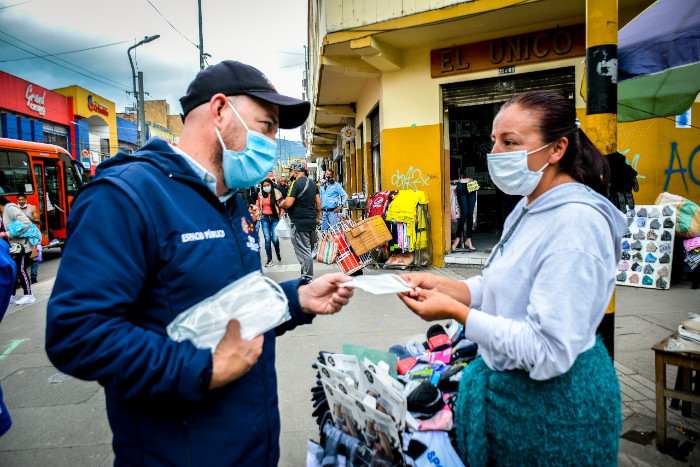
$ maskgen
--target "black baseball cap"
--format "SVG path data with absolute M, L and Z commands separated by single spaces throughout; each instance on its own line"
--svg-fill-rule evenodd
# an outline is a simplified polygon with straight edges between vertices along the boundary
M 187 116 L 191 110 L 207 102 L 217 93 L 221 93 L 227 96 L 245 94 L 279 106 L 279 127 L 285 129 L 291 129 L 301 126 L 308 117 L 310 110 L 310 102 L 279 94 L 275 88 L 265 75 L 257 69 L 249 65 L 237 61 L 227 60 L 201 70 L 190 84 L 186 95 L 179 99 L 183 109 L 183 116 Z

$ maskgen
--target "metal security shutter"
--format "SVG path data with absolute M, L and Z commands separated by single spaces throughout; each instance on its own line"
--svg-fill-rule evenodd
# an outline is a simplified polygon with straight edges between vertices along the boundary
M 369 117 L 370 121 L 371 141 L 371 147 L 373 148 L 379 146 L 380 142 L 380 134 L 379 111 L 378 106 L 375 110 L 370 113 Z
M 443 107 L 459 107 L 473 105 L 503 102 L 514 96 L 533 90 L 547 90 L 559 93 L 572 100 L 575 92 L 575 67 L 560 68 L 516 75 L 509 75 L 486 79 L 449 84 L 443 86 Z

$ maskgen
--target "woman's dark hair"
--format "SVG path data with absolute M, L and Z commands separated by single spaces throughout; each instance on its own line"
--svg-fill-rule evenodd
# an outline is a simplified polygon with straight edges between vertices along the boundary
M 278 209 L 277 204 L 275 185 L 270 178 L 265 178 L 261 184 L 261 196 L 266 197 L 264 198 L 270 197 L 270 204 L 274 217 L 279 217 L 279 213 Z M 262 189 L 262 185 L 268 182 L 271 186 L 271 190 L 269 193 L 265 193 Z
M 565 136 L 568 140 L 568 146 L 566 152 L 559 162 L 560 170 L 570 175 L 573 179 L 586 185 L 602 195 L 607 197 L 610 173 L 610 168 L 606 158 L 578 126 L 575 108 L 564 96 L 548 91 L 532 91 L 513 97 L 502 106 L 501 110 L 513 105 L 535 112 L 538 117 L 535 125 L 545 143 L 554 142 Z
M 10 200 L 3 195 L 0 195 L 0 204 L 1 206 L 5 206 L 7 204 L 11 202 Z

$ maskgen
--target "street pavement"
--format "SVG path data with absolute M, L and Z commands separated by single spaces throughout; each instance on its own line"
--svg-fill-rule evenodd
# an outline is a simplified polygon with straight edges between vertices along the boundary
M 55 257 L 43 264 L 34 292 L 38 302 L 23 306 L 12 305 L 0 327 L 0 380 L 14 424 L 10 431 L 0 439 L 0 466 L 106 466 L 112 464 L 111 433 L 106 417 L 103 391 L 97 383 L 82 381 L 61 373 L 51 365 L 44 351 L 46 305 L 53 286 L 53 274 L 61 257 Z M 650 347 L 674 331 L 690 312 L 700 312 L 700 290 L 691 290 L 689 281 L 683 281 L 666 290 L 617 287 L 615 322 L 615 364 L 620 380 L 623 404 L 623 436 L 634 440 L 621 439 L 619 461 L 621 466 L 653 466 L 700 465 L 700 448 L 695 447 L 700 431 L 700 410 L 693 410 L 692 417 L 684 418 L 675 410 L 668 410 L 668 438 L 681 448 L 666 454 L 657 451 L 653 433 L 655 429 L 655 412 L 654 357 Z M 349 305 L 336 315 L 317 317 L 312 325 L 301 327 L 279 338 L 277 345 L 277 365 L 280 409 L 282 424 L 280 466 L 304 466 L 307 440 L 318 440 L 318 428 L 312 415 L 311 388 L 315 383 L 315 372 L 311 367 L 321 349 L 341 353 L 343 342 L 385 350 L 395 344 L 403 344 L 412 339 L 424 339 L 428 324 L 416 317 L 393 295 L 374 296 L 358 290 Z M 289 240 L 282 240 L 282 262 L 264 270 L 273 280 L 282 281 L 298 277 L 299 269 Z M 465 278 L 480 273 L 478 268 L 441 268 L 429 267 L 422 270 L 457 279 Z M 476 238 L 474 243 L 480 251 L 469 255 L 485 258 L 491 241 Z M 314 263 L 315 276 L 336 270 L 335 266 Z M 669 370 L 668 378 L 672 385 L 675 380 L 675 370 Z M 392 272 L 385 270 L 365 270 L 369 274 Z M 88 288 L 90 278 L 77 278 Z

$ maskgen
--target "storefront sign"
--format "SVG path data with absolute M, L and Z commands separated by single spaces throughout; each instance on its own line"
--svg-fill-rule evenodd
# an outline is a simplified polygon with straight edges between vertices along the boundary
M 39 118 L 44 121 L 64 125 L 68 125 L 73 116 L 69 99 L 58 93 L 36 84 L 7 73 L 0 70 L 0 109 L 4 112 L 9 112 L 32 118 Z
M 46 110 L 44 103 L 46 95 L 46 91 L 45 89 L 42 95 L 33 93 L 33 85 L 29 84 L 26 89 L 25 93 L 26 103 L 29 108 L 34 111 L 38 112 L 40 116 L 45 116 Z
M 93 95 L 88 95 L 87 102 L 88 100 L 88 109 L 91 111 L 99 113 L 108 116 L 109 114 L 107 107 L 104 106 L 100 104 L 96 101 L 93 102 Z
M 585 25 L 574 26 L 542 31 L 444 48 L 431 51 L 431 74 L 433 78 L 496 68 L 509 70 L 518 65 L 585 55 Z

